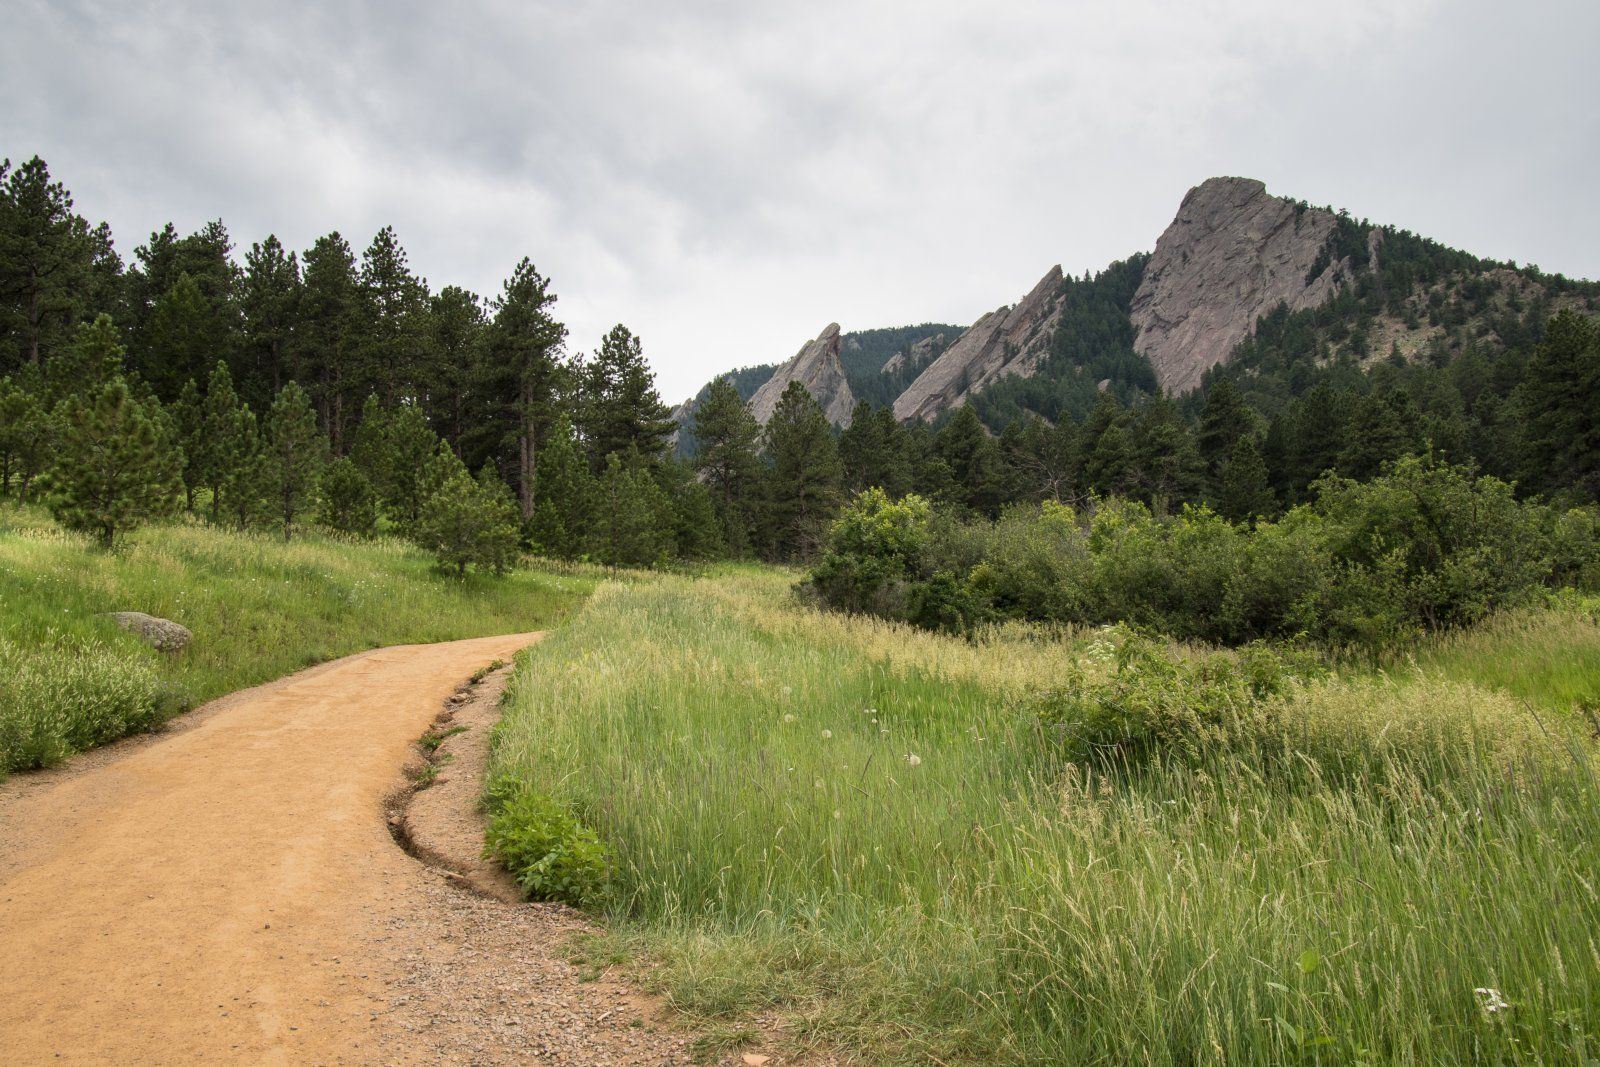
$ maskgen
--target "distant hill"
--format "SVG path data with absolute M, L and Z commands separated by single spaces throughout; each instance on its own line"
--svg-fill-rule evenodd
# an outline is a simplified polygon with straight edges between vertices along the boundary
M 734 372 L 742 392 L 760 374 L 786 382 L 795 377 L 834 400 L 831 418 L 843 424 L 841 394 L 891 408 L 902 421 L 936 422 L 953 409 L 969 403 L 994 432 L 1025 414 L 1081 420 L 1104 391 L 1130 402 L 1160 390 L 1179 397 L 1197 394 L 1220 374 L 1236 378 L 1257 407 L 1269 413 L 1331 374 L 1357 372 L 1382 360 L 1442 364 L 1469 351 L 1482 355 L 1530 344 L 1556 310 L 1600 311 L 1600 285 L 1472 256 L 1402 230 L 1268 193 L 1263 183 L 1245 177 L 1209 178 L 1188 193 L 1151 254 L 1139 253 L 1079 279 L 1052 268 L 1020 301 L 988 313 L 967 329 L 934 324 L 840 334 L 836 361 L 816 360 L 802 372 L 796 361 Z

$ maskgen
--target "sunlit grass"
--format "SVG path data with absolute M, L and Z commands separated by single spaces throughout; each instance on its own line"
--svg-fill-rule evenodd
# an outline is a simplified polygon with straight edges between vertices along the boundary
M 1576 709 L 1600 710 L 1600 601 L 1565 600 L 1550 609 L 1511 612 L 1470 630 L 1450 634 L 1424 644 L 1415 657 L 1419 665 L 1458 678 L 1505 691 L 1544 710 L 1569 713 Z
M 1319 682 L 1296 690 L 1280 719 L 1284 736 L 1194 758 L 1088 770 L 1065 762 L 1022 698 L 1079 663 L 1094 667 L 1096 635 L 1005 630 L 972 643 L 811 611 L 790 600 L 787 575 L 745 570 L 714 579 L 603 587 L 569 624 L 521 660 L 492 769 L 571 805 L 613 850 L 612 931 L 596 954 L 639 952 L 657 964 L 644 973 L 682 1009 L 703 1019 L 737 1020 L 772 1010 L 788 1018 L 793 1035 L 856 1050 L 873 1062 L 1071 1063 L 1318 1062 L 1566 1062 L 1600 1054 L 1599 797 L 1587 750 L 1561 730 L 1549 735 L 1513 695 L 1435 673 Z M 1487 1014 L 1477 988 L 1497 989 L 1512 1007 Z
M 114 554 L 100 551 L 78 536 L 62 532 L 36 511 L 0 508 L 0 758 L 0 772 L 47 764 L 85 747 L 155 724 L 173 712 L 214 696 L 274 678 L 323 660 L 385 644 L 434 641 L 544 628 L 560 617 L 593 586 L 593 579 L 582 573 L 560 575 L 533 570 L 515 572 L 501 581 L 484 575 L 462 583 L 434 572 L 427 557 L 401 541 L 351 542 L 308 537 L 286 544 L 274 536 L 236 534 L 196 524 L 147 528 Z M 196 634 L 191 647 L 176 656 L 159 655 L 97 614 L 132 609 L 181 622 Z

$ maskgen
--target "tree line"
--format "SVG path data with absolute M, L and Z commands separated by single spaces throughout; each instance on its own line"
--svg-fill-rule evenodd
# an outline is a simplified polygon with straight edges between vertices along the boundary
M 1286 311 L 1266 317 L 1230 373 L 1213 373 L 1203 393 L 1178 401 L 1137 388 L 1096 388 L 1083 373 L 1049 419 L 1020 403 L 961 406 L 935 426 L 897 423 L 887 407 L 861 401 L 847 430 L 835 431 L 804 387 L 791 384 L 766 427 L 758 426 L 734 382 L 721 377 L 702 394 L 686 429 L 696 444 L 692 460 L 677 456 L 674 423 L 658 394 L 638 337 L 619 324 L 591 354 L 570 351 L 551 282 L 524 258 L 492 300 L 416 276 L 393 229 L 382 228 L 360 256 L 335 232 L 299 255 L 269 235 L 238 259 L 220 220 L 182 237 L 169 223 L 122 262 L 108 228 L 79 216 L 66 189 L 37 157 L 0 174 L 0 488 L 20 501 L 43 495 L 65 521 L 111 542 L 136 523 L 182 510 L 245 529 L 270 526 L 288 536 L 309 521 L 356 536 L 389 529 L 427 542 L 455 567 L 503 567 L 521 547 L 555 557 L 637 566 L 729 556 L 792 560 L 814 558 L 844 503 L 868 488 L 919 496 L 957 514 L 994 519 L 1011 504 L 1116 497 L 1140 501 L 1158 518 L 1197 503 L 1236 523 L 1273 517 L 1304 501 L 1325 473 L 1366 480 L 1402 456 L 1426 452 L 1525 478 L 1527 488 L 1588 502 L 1600 494 L 1600 342 L 1593 321 L 1567 311 L 1531 326 L 1529 353 L 1492 361 L 1474 349 L 1445 361 L 1349 363 L 1279 358 L 1273 339 L 1323 335 Z M 1101 369 L 1134 360 L 1124 314 L 1143 259 L 1070 283 L 1073 308 L 1053 344 L 1057 361 Z

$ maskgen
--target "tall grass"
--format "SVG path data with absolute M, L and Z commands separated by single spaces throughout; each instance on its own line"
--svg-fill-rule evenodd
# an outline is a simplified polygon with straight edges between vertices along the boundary
M 1600 712 L 1600 598 L 1560 600 L 1549 609 L 1509 612 L 1475 628 L 1454 632 L 1426 643 L 1415 656 L 1422 667 L 1504 691 L 1546 709 L 1570 714 L 1575 708 Z
M 853 1049 L 877 1063 L 1564 1062 L 1600 1055 L 1600 899 L 1600 797 L 1586 752 L 1503 693 L 1438 676 L 1322 682 L 1297 689 L 1277 718 L 1285 735 L 1185 759 L 1085 768 L 1066 762 L 1023 696 L 1072 669 L 1092 672 L 1108 658 L 1100 635 L 1004 630 L 967 644 L 878 622 L 817 614 L 786 602 L 786 576 L 743 572 L 709 582 L 603 587 L 569 624 L 522 659 L 496 744 L 492 774 L 559 800 L 613 849 L 609 949 L 644 950 L 659 963 L 648 973 L 682 1009 L 710 1019 L 777 1010 L 800 1036 Z
M 150 726 L 197 702 L 341 655 L 385 644 L 433 641 L 542 628 L 560 617 L 593 586 L 589 577 L 521 570 L 500 581 L 487 576 L 462 582 L 436 574 L 424 554 L 399 541 L 349 542 L 310 537 L 287 544 L 270 536 L 241 535 L 193 524 L 148 528 L 118 552 L 106 553 L 48 523 L 39 512 L 0 507 L 0 773 L 51 764 L 77 751 Z M 159 655 L 97 615 L 117 610 L 136 610 L 175 620 L 195 632 L 190 648 L 174 656 Z

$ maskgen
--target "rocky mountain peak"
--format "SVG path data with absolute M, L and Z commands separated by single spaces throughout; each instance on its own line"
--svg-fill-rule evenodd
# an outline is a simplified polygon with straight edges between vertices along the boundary
M 800 381 L 822 408 L 830 423 L 842 427 L 849 425 L 855 401 L 839 359 L 841 339 L 840 326 L 832 322 L 815 339 L 806 343 L 792 359 L 779 368 L 767 382 L 751 397 L 750 407 L 758 422 L 765 425 L 771 417 L 783 392 L 791 381 Z
M 1309 277 L 1334 227 L 1334 214 L 1269 194 L 1261 181 L 1234 176 L 1209 179 L 1186 194 L 1175 218 L 1158 241 L 1131 306 L 1136 349 L 1149 358 L 1161 387 L 1176 394 L 1198 387 L 1204 372 L 1225 359 L 1249 334 L 1258 318 L 1281 302 L 1296 310 L 1320 305 L 1336 290 L 1341 272 L 1336 263 Z
M 915 379 L 894 403 L 894 415 L 899 420 L 932 419 L 941 412 L 965 403 L 967 396 L 1005 374 L 1030 374 L 1048 347 L 1049 338 L 1059 316 L 1062 273 L 1059 265 L 1052 267 L 1020 303 L 988 313 L 970 327 Z

